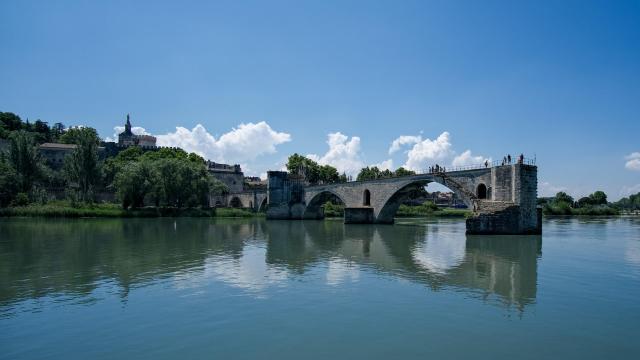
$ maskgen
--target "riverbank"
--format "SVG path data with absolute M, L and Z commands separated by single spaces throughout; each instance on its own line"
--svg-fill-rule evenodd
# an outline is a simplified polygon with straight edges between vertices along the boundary
M 263 213 L 256 213 L 245 209 L 227 208 L 213 208 L 209 209 L 197 208 L 146 207 L 145 208 L 124 210 L 119 204 L 106 203 L 98 204 L 89 204 L 73 205 L 65 201 L 61 201 L 42 205 L 38 204 L 31 204 L 23 206 L 0 208 L 0 217 L 50 217 L 69 218 L 92 217 L 109 217 L 113 218 L 118 217 L 128 218 L 161 217 L 230 217 L 234 218 L 245 217 L 263 216 Z
M 424 204 L 415 206 L 401 205 L 398 210 L 395 216 L 398 217 L 457 217 L 464 218 L 471 215 L 471 211 L 467 209 L 439 208 L 437 206 L 429 204 Z M 324 213 L 326 218 L 340 218 L 344 217 L 344 207 L 341 205 L 337 205 L 329 203 L 324 205 Z
M 620 215 L 621 211 L 614 207 L 606 205 L 588 206 L 576 208 L 572 207 L 565 203 L 558 204 L 545 204 L 543 207 L 543 214 L 553 216 L 557 215 L 580 216 L 607 216 Z

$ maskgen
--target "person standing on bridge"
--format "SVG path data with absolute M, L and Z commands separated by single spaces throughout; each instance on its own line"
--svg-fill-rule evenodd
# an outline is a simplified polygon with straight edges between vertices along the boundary
M 519 164 L 523 164 L 524 160 L 524 156 L 522 152 L 519 157 L 519 161 L 518 159 Z
M 511 164 L 511 156 L 509 153 L 507 156 L 508 164 Z
M 488 169 L 488 160 L 485 160 L 484 164 L 486 169 L 487 167 Z

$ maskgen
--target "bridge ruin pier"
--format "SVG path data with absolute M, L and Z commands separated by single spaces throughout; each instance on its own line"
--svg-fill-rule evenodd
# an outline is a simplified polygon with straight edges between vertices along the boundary
M 268 171 L 267 202 L 268 206 L 267 219 L 324 219 L 323 204 L 332 199 L 339 199 L 345 206 L 344 223 L 372 223 L 391 224 L 400 205 L 408 199 L 412 193 L 432 182 L 437 182 L 451 189 L 472 211 L 472 215 L 466 219 L 466 230 L 468 234 L 541 234 L 541 211 L 536 207 L 537 193 L 537 166 L 518 163 L 514 164 L 440 173 L 421 174 L 390 178 L 311 186 L 297 177 L 291 177 L 288 173 L 280 171 Z

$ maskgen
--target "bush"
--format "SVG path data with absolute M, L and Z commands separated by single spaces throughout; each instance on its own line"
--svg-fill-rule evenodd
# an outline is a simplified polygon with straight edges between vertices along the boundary
M 27 194 L 22 192 L 20 193 L 18 193 L 12 203 L 13 206 L 25 206 L 29 204 L 29 198 Z
M 330 201 L 328 201 L 323 205 L 322 205 L 324 209 L 324 213 L 325 217 L 343 217 L 344 215 L 344 206 L 342 205 L 335 204 Z
M 215 216 L 218 217 L 251 217 L 256 216 L 256 213 L 254 213 L 250 211 L 245 209 L 233 208 L 216 208 L 215 211 Z
M 401 205 L 398 210 L 396 216 L 399 217 L 428 217 L 432 216 L 445 217 L 464 217 L 468 216 L 471 212 L 465 209 L 452 209 L 448 208 L 442 209 L 438 208 L 438 206 L 431 201 L 427 201 L 422 204 L 418 206 Z

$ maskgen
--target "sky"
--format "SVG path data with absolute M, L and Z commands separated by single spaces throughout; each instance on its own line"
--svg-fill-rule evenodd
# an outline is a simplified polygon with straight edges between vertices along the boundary
M 4 1 L 0 1 L 0 111 L 11 111 L 25 119 L 95 127 L 103 138 L 114 139 L 129 113 L 136 132 L 157 135 L 159 145 L 180 146 L 214 161 L 241 164 L 247 175 L 265 176 L 267 170 L 279 170 L 294 151 L 352 175 L 367 164 L 393 169 L 403 166 L 420 171 L 435 163 L 450 167 L 500 159 L 507 154 L 536 158 L 540 195 L 547 196 L 563 190 L 578 198 L 601 189 L 613 200 L 640 191 L 640 1 L 170 1 Z

